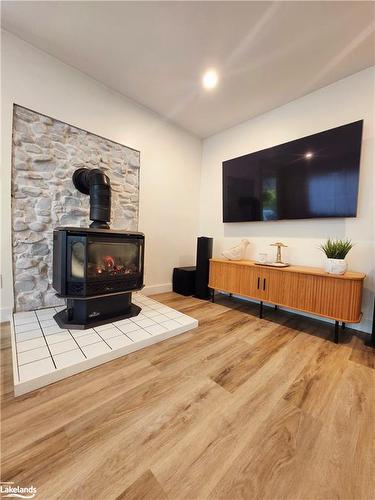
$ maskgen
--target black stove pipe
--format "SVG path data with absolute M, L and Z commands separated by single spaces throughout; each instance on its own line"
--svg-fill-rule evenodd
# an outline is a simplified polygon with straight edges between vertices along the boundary
M 74 186 L 82 193 L 90 196 L 90 220 L 93 221 L 90 227 L 95 228 L 100 228 L 109 229 L 109 225 L 106 223 L 110 221 L 111 211 L 111 189 L 110 180 L 108 176 L 104 174 L 101 170 L 97 169 L 79 168 L 74 173 L 72 177 Z

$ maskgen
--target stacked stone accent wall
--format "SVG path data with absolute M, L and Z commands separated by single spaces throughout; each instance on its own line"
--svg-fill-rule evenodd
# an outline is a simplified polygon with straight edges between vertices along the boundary
M 15 305 L 17 311 L 25 311 L 65 303 L 56 297 L 52 285 L 52 269 L 53 229 L 59 226 L 72 226 L 89 227 L 89 197 L 78 192 L 74 187 L 72 181 L 72 174 L 78 167 L 99 168 L 110 177 L 112 188 L 112 213 L 111 228 L 137 231 L 138 225 L 140 152 L 17 105 L 15 105 L 13 120 L 12 179 L 12 222 L 13 266 Z

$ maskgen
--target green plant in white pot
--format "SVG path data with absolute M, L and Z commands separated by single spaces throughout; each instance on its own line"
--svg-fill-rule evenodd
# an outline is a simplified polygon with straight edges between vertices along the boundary
M 324 244 L 320 245 L 320 249 L 324 252 L 327 258 L 325 265 L 325 269 L 328 273 L 333 274 L 344 274 L 347 269 L 347 264 L 345 258 L 348 253 L 353 247 L 353 243 L 347 239 L 343 240 L 339 239 L 334 240 L 329 238 Z

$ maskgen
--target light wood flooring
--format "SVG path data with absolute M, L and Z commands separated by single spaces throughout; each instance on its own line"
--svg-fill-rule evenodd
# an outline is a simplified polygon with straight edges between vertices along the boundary
M 15 399 L 12 394 L 9 326 L 2 327 L 2 481 L 11 481 L 21 486 L 33 485 L 38 489 L 36 500 L 137 499 L 222 499 L 375 500 L 375 351 L 364 346 L 360 335 L 353 336 L 346 329 L 338 346 L 331 342 L 332 326 L 319 321 L 265 308 L 263 320 L 258 319 L 256 305 L 224 297 L 214 304 L 169 293 L 153 297 L 199 320 L 200 328 Z

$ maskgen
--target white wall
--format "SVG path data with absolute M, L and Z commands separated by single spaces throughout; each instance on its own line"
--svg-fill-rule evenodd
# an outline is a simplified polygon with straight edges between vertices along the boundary
M 139 150 L 141 154 L 140 207 L 139 230 L 146 234 L 145 282 L 150 293 L 170 289 L 172 268 L 181 265 L 192 265 L 195 260 L 195 242 L 198 226 L 201 141 L 183 130 L 163 120 L 159 116 L 116 93 L 71 67 L 44 53 L 8 33 L 2 33 L 2 82 L 1 139 L 2 143 L 1 164 L 1 267 L 3 285 L 1 297 L 4 320 L 13 306 L 10 205 L 12 109 L 13 102 Z
M 215 238 L 215 256 L 244 237 L 251 239 L 248 258 L 254 258 L 259 251 L 273 252 L 269 244 L 280 239 L 289 245 L 284 257 L 292 263 L 321 266 L 324 258 L 316 246 L 328 236 L 350 237 L 357 243 L 348 258 L 351 269 L 365 272 L 368 276 L 365 283 L 364 320 L 358 327 L 369 331 L 375 285 L 375 264 L 374 235 L 375 231 L 374 194 L 375 127 L 374 118 L 374 68 L 363 71 L 279 108 L 204 140 L 201 172 L 201 141 L 69 66 L 36 49 L 12 35 L 4 33 L 2 42 L 1 181 L 1 270 L 3 277 L 2 310 L 9 313 L 13 304 L 11 249 L 10 204 L 12 105 L 16 103 L 137 149 L 141 151 L 140 221 L 139 230 L 146 233 L 146 272 L 145 281 L 149 291 L 167 290 L 170 286 L 172 267 L 193 264 L 195 259 L 195 238 L 198 233 Z M 363 138 L 358 215 L 356 219 L 311 220 L 222 224 L 222 211 L 221 162 L 225 160 L 362 118 L 365 120 Z M 200 185 L 200 217 L 198 211 Z
M 373 67 L 344 79 L 276 109 L 206 139 L 203 144 L 202 163 L 202 176 L 200 200 L 200 233 L 215 238 L 214 255 L 220 256 L 221 251 L 239 242 L 240 238 L 249 238 L 250 243 L 247 258 L 256 258 L 257 252 L 264 251 L 270 254 L 275 250 L 268 244 L 281 240 L 290 247 L 285 252 L 285 260 L 291 263 L 322 267 L 324 257 L 317 247 L 327 237 L 349 237 L 355 242 L 355 246 L 348 256 L 349 267 L 353 270 L 365 272 L 368 276 L 366 280 L 363 307 L 364 318 L 358 328 L 369 332 L 372 315 L 372 308 L 375 286 L 375 252 L 374 241 L 375 225 L 374 180 L 375 142 L 374 97 L 375 71 Z M 222 161 L 354 121 L 364 118 L 364 125 L 361 162 L 358 213 L 358 218 L 239 223 L 222 223 Z

